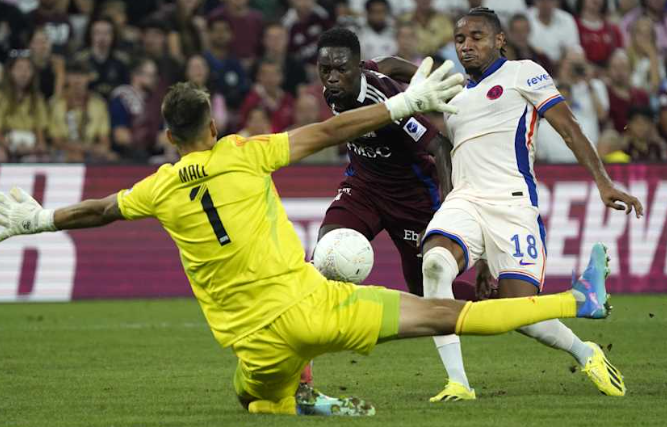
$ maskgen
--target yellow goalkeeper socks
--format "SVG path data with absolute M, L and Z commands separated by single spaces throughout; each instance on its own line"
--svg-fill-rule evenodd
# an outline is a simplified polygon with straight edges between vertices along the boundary
M 254 414 L 274 414 L 293 415 L 297 415 L 297 410 L 295 397 L 289 396 L 277 402 L 266 400 L 257 400 L 250 403 L 248 407 L 248 412 Z
M 462 310 L 457 321 L 455 333 L 459 335 L 491 335 L 500 334 L 514 330 L 523 326 L 554 318 L 576 318 L 577 304 L 574 296 L 570 291 L 552 295 L 536 297 L 517 298 L 490 300 L 474 303 L 468 302 Z

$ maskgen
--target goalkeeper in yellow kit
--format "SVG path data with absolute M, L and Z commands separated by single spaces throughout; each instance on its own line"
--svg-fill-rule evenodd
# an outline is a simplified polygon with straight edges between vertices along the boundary
M 431 111 L 456 113 L 446 102 L 461 90 L 462 75 L 447 76 L 453 65 L 449 62 L 430 74 L 431 58 L 424 61 L 407 90 L 383 103 L 347 112 L 324 122 L 296 129 L 288 133 L 244 138 L 233 135 L 218 140 L 206 92 L 184 82 L 173 86 L 165 97 L 162 108 L 169 140 L 176 145 L 182 157 L 179 163 L 163 165 L 157 172 L 128 189 L 100 200 L 89 200 L 57 210 L 46 210 L 22 190 L 15 188 L 7 195 L 0 193 L 0 241 L 21 234 L 102 226 L 117 220 L 133 220 L 150 217 L 157 218 L 178 246 L 183 267 L 216 340 L 224 347 L 231 347 L 239 360 L 233 384 L 240 400 L 250 412 L 261 413 L 373 415 L 375 408 L 357 399 L 332 399 L 317 395 L 295 399 L 301 371 L 311 359 L 323 353 L 347 350 L 368 354 L 377 343 L 395 339 L 456 333 L 486 335 L 503 333 L 534 322 L 561 317 L 583 317 L 602 318 L 607 316 L 604 271 L 592 273 L 600 280 L 578 282 L 572 291 L 551 296 L 498 300 L 474 303 L 451 300 L 431 300 L 380 287 L 359 287 L 353 284 L 329 281 L 304 260 L 304 250 L 286 214 L 272 180 L 270 173 L 328 146 L 342 143 L 412 114 Z

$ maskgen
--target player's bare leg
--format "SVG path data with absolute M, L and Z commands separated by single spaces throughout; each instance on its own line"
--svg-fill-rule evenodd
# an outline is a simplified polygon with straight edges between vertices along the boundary
M 427 237 L 423 247 L 423 254 L 424 297 L 429 298 L 445 298 L 454 299 L 453 286 L 454 280 L 461 270 L 465 269 L 465 258 L 464 253 L 460 245 L 447 237 L 436 234 Z M 449 380 L 444 389 L 438 394 L 430 399 L 432 402 L 445 401 L 471 400 L 476 398 L 474 390 L 470 387 L 463 362 L 460 340 L 457 335 L 435 336 L 434 341 L 441 360 L 447 372 Z
M 597 345 L 591 342 L 584 342 L 557 318 L 519 328 L 518 332 L 533 338 L 547 346 L 565 351 L 571 354 L 601 392 L 608 395 L 621 396 L 625 394 L 625 387 L 622 376 L 616 367 L 611 365 Z M 498 286 L 499 298 L 510 298 L 525 297 L 537 295 L 539 288 L 528 282 L 516 279 L 501 279 Z M 595 244 L 593 249 L 589 266 L 580 280 L 604 280 L 608 272 L 606 249 L 602 244 Z

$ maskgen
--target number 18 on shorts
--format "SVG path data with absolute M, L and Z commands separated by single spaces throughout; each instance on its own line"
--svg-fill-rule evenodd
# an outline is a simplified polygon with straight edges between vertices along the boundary
M 545 232 L 537 207 L 528 206 L 494 205 L 474 202 L 463 199 L 447 200 L 437 212 L 429 224 L 426 235 L 439 234 L 452 239 L 462 247 L 465 259 L 465 269 L 471 268 L 481 258 L 487 258 L 492 275 L 498 279 L 517 279 L 526 281 L 541 289 L 543 283 L 546 263 Z

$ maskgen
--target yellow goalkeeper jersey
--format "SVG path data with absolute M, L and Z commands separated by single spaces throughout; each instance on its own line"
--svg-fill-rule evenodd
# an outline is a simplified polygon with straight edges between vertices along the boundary
M 179 248 L 181 261 L 194 293 L 217 340 L 225 347 L 270 323 L 286 310 L 314 291 L 325 279 L 305 259 L 304 250 L 286 214 L 271 178 L 271 173 L 289 163 L 289 145 L 287 133 L 246 138 L 235 135 L 224 137 L 210 150 L 190 153 L 175 164 L 164 164 L 157 172 L 134 185 L 132 189 L 119 191 L 117 198 L 122 216 L 129 220 L 151 217 L 157 218 Z

